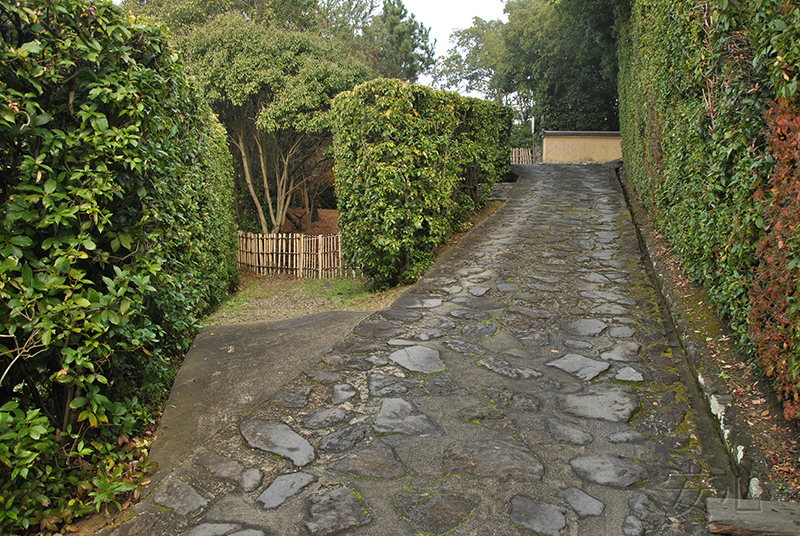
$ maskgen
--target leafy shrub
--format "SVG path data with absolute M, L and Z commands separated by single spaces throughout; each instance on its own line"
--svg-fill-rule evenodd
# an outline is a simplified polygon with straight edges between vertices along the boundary
M 657 225 L 681 257 L 692 278 L 704 284 L 743 342 L 753 347 L 753 339 L 763 337 L 763 327 L 781 319 L 766 320 L 771 313 L 762 308 L 757 325 L 751 326 L 753 300 L 763 300 L 763 291 L 779 302 L 774 310 L 777 315 L 795 300 L 779 277 L 769 284 L 764 278 L 765 233 L 776 230 L 767 220 L 778 216 L 770 207 L 777 203 L 776 193 L 767 185 L 775 166 L 777 145 L 767 145 L 779 122 L 765 122 L 765 116 L 776 103 L 786 109 L 796 109 L 797 83 L 800 72 L 800 8 L 777 0 L 698 2 L 654 0 L 646 2 L 635 1 L 620 28 L 620 108 L 623 152 L 632 185 L 653 212 Z M 797 384 L 797 362 L 788 351 L 770 351 L 772 366 L 761 360 L 766 371 L 784 378 L 781 385 Z M 781 215 L 789 229 L 798 224 L 796 211 L 791 224 Z M 797 338 L 787 330 L 782 337 Z M 796 414 L 787 404 L 787 416 Z
M 785 400 L 785 414 L 790 418 L 797 416 L 800 411 L 800 332 L 800 293 L 797 288 L 800 275 L 800 234 L 796 231 L 800 217 L 800 169 L 796 166 L 800 160 L 800 113 L 772 110 L 769 115 L 770 151 L 776 159 L 776 166 L 767 186 L 771 199 L 765 210 L 764 218 L 765 226 L 756 250 L 758 263 L 754 272 L 754 280 L 751 292 L 750 333 L 756 348 L 760 366 L 769 376 L 773 376 L 780 393 Z M 757 192 L 756 199 L 763 199 L 767 192 L 762 188 Z
M 481 182 L 488 186 L 509 171 L 511 110 L 498 105 L 395 80 L 380 79 L 365 83 L 336 97 L 333 107 L 335 169 L 340 228 L 343 238 L 345 262 L 362 270 L 365 275 L 381 283 L 394 283 L 417 280 L 431 264 L 435 248 L 446 240 L 482 202 Z
M 78 0 L 23 0 L 0 5 L 0 130 L 3 183 L 0 187 L 0 476 L 0 533 L 15 534 L 37 525 L 45 532 L 138 486 L 143 458 L 133 437 L 147 424 L 168 390 L 170 360 L 188 348 L 200 314 L 216 304 L 236 280 L 234 219 L 232 212 L 232 167 L 224 130 L 189 90 L 180 60 L 171 49 L 162 30 L 144 26 L 109 3 Z

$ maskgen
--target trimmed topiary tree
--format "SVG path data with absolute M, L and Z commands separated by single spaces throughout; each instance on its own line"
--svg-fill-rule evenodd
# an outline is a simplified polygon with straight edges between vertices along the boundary
M 389 79 L 380 79 L 365 83 L 336 97 L 333 107 L 335 168 L 340 230 L 342 234 L 345 261 L 379 283 L 395 284 L 417 280 L 432 262 L 436 247 L 445 242 L 474 212 L 488 192 L 479 190 L 479 183 L 487 187 L 509 171 L 511 110 L 497 104 Z

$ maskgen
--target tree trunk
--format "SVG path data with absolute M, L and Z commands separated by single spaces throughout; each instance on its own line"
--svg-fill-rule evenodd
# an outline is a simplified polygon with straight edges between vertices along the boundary
M 237 138 L 236 143 L 241 155 L 244 171 L 245 179 L 250 195 L 254 202 L 262 231 L 263 234 L 268 234 L 269 231 L 264 213 L 260 202 L 256 194 L 253 183 L 251 173 L 251 161 L 244 129 L 240 129 L 237 133 Z

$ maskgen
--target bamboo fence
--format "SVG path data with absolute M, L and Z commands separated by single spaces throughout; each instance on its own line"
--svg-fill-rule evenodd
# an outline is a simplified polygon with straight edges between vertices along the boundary
M 512 148 L 511 163 L 521 165 L 533 164 L 532 154 L 530 148 Z
M 238 263 L 241 268 L 252 273 L 260 275 L 274 275 L 281 274 L 304 278 L 328 279 L 348 275 L 342 266 L 341 235 L 266 234 L 247 233 L 239 231 Z

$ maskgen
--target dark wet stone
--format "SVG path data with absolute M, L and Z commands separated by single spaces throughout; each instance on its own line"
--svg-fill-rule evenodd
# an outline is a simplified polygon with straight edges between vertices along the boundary
M 326 494 L 310 495 L 309 500 L 309 509 L 311 520 L 305 523 L 312 536 L 328 536 L 368 524 L 372 521 L 372 517 L 367 513 L 364 503 L 348 488 L 338 488 Z
M 607 437 L 607 441 L 613 444 L 622 443 L 640 443 L 646 440 L 646 436 L 635 430 L 631 429 L 612 434 Z
M 442 304 L 442 300 L 437 298 L 424 298 L 412 296 L 402 296 L 394 302 L 393 307 L 401 307 L 413 309 L 429 309 L 438 307 Z
M 531 346 L 539 347 L 546 346 L 550 343 L 550 338 L 548 332 L 535 332 L 524 335 L 520 340 L 525 344 Z
M 240 431 L 250 447 L 273 453 L 288 458 L 297 466 L 304 466 L 317 458 L 313 448 L 305 439 L 283 423 L 274 421 L 248 420 L 240 424 Z
M 596 237 L 597 235 L 598 242 L 602 243 L 606 243 L 611 242 L 616 239 L 620 237 L 620 234 L 615 232 L 601 231 L 595 233 Z
M 348 384 L 340 384 L 334 386 L 331 401 L 332 404 L 337 405 L 351 398 L 357 394 L 356 389 L 352 385 Z
M 496 286 L 497 286 L 498 291 L 503 292 L 517 292 L 517 284 L 510 282 L 497 282 Z
M 524 367 L 516 367 L 504 360 L 492 357 L 483 357 L 478 360 L 478 364 L 495 373 L 514 379 L 528 379 L 541 377 L 542 373 L 532 369 Z
M 373 366 L 371 362 L 366 359 L 355 359 L 357 360 L 352 360 L 348 362 L 346 368 L 347 370 L 366 371 L 371 370 Z
M 483 311 L 505 308 L 504 305 L 490 300 L 473 296 L 458 296 L 451 299 L 451 302 L 474 310 Z
M 397 337 L 405 333 L 406 330 L 388 322 L 366 322 L 358 325 L 353 331 L 356 334 L 369 338 L 380 339 Z
M 475 323 L 467 324 L 462 330 L 462 335 L 466 337 L 475 338 L 486 338 L 494 336 L 497 331 L 497 324 L 481 322 L 479 323 Z
M 436 494 L 425 498 L 405 509 L 403 516 L 419 533 L 439 536 L 450 532 L 463 522 L 475 510 L 477 504 L 462 497 L 451 495 Z
M 261 495 L 257 499 L 265 510 L 278 508 L 280 506 L 290 498 L 298 494 L 307 486 L 318 480 L 315 476 L 302 472 L 298 472 L 285 475 L 278 476 Z
M 659 407 L 658 411 L 660 416 L 663 420 L 668 422 L 679 423 L 683 421 L 687 413 L 686 411 L 678 408 L 666 407 Z
M 347 364 L 349 360 L 346 356 L 342 356 L 337 354 L 328 354 L 323 357 L 322 361 L 329 366 L 335 369 L 340 370 L 344 368 Z
M 591 314 L 606 315 L 621 315 L 628 314 L 628 309 L 620 305 L 614 304 L 604 304 L 593 308 L 589 311 Z
M 364 425 L 352 425 L 327 435 L 320 442 L 319 447 L 323 452 L 330 453 L 334 453 L 346 451 L 365 438 L 367 433 L 367 427 Z
M 458 280 L 453 278 L 447 277 L 441 276 L 443 277 L 425 277 L 419 282 L 425 285 L 438 286 L 436 287 L 451 285 L 458 282 Z
M 233 481 L 240 485 L 247 492 L 252 491 L 258 487 L 262 476 L 260 470 L 253 468 L 247 469 L 239 463 L 226 457 L 220 455 L 206 450 L 197 457 L 195 464 L 206 469 L 218 477 L 228 479 Z
M 146 535 L 151 527 L 156 523 L 156 516 L 152 515 L 142 514 L 134 517 L 129 521 L 117 527 L 115 530 L 111 532 L 111 536 L 131 536 Z
M 662 382 L 666 385 L 671 385 L 680 380 L 680 377 L 676 374 L 666 371 L 658 371 L 658 375 Z
M 414 340 L 424 342 L 443 337 L 446 333 L 445 331 L 438 329 L 433 329 L 424 331 L 418 334 L 413 337 Z
M 577 445 L 585 445 L 591 443 L 593 439 L 592 435 L 586 432 L 579 426 L 575 424 L 554 419 L 548 419 L 549 428 L 549 432 L 552 438 L 557 441 Z
M 493 442 L 482 442 L 460 443 L 449 447 L 445 452 L 445 463 L 446 471 L 451 474 L 467 474 L 479 477 L 504 479 L 513 478 L 522 482 L 541 480 L 545 468 L 528 448 L 520 444 L 502 441 Z
M 425 386 L 430 394 L 434 396 L 445 396 L 453 394 L 461 394 L 461 390 L 457 388 L 452 379 L 444 375 L 433 375 L 425 379 Z
M 592 254 L 591 257 L 602 261 L 609 261 L 612 257 L 620 251 L 617 249 L 610 249 L 606 250 Z
M 602 284 L 604 285 L 610 283 L 610 279 L 600 274 L 593 273 L 585 276 L 581 277 L 581 279 L 591 283 Z
M 456 318 L 468 320 L 473 320 L 478 321 L 489 320 L 493 317 L 491 313 L 461 309 L 457 309 L 449 312 L 450 315 Z
M 468 292 L 472 295 L 478 297 L 482 296 L 491 289 L 487 288 L 489 287 L 479 286 L 473 286 L 468 288 Z
M 560 282 L 563 278 L 556 276 L 530 275 L 530 277 L 539 281 L 547 283 L 554 284 Z
M 525 359 L 529 359 L 533 356 L 529 352 L 515 348 L 507 348 L 502 351 L 503 356 L 504 355 L 521 358 Z
M 452 339 L 445 342 L 446 347 L 456 352 L 472 356 L 480 356 L 485 355 L 488 351 L 480 346 L 456 339 Z
M 381 441 L 377 441 L 370 446 L 352 453 L 345 457 L 330 464 L 329 468 L 334 471 L 351 474 L 358 477 L 366 477 L 382 479 L 395 479 L 402 478 L 405 474 L 405 470 L 390 447 Z
M 368 386 L 371 396 L 383 397 L 387 396 L 391 396 L 404 393 L 416 387 L 416 383 L 412 381 L 406 380 L 395 376 L 378 373 L 371 373 L 368 377 Z
M 563 412 L 581 417 L 598 419 L 616 422 L 628 422 L 633 415 L 639 408 L 638 398 L 633 390 L 627 387 L 610 384 L 597 384 L 586 387 L 581 393 L 561 396 L 559 400 L 560 408 Z
M 517 495 L 511 499 L 512 510 L 511 515 L 511 520 L 514 525 L 533 531 L 537 534 L 548 536 L 561 536 L 561 530 L 567 525 L 566 510 L 562 507 L 547 503 L 537 502 L 525 495 Z
M 342 408 L 330 408 L 313 413 L 303 420 L 302 425 L 305 428 L 315 430 L 324 429 L 343 422 L 349 421 L 351 413 Z
M 390 362 L 384 356 L 371 355 L 367 357 L 364 360 L 375 366 L 385 366 Z
M 635 300 L 615 293 L 602 291 L 585 291 L 578 294 L 594 302 L 610 302 L 625 305 L 634 305 L 636 304 Z
M 583 319 L 563 325 L 563 330 L 572 335 L 579 336 L 594 336 L 599 334 L 608 326 L 604 322 L 593 319 Z
M 637 331 L 633 328 L 626 326 L 617 326 L 609 329 L 608 335 L 615 338 L 625 338 L 634 337 Z
M 383 343 L 354 338 L 352 338 L 334 344 L 333 350 L 345 354 L 359 354 L 379 352 L 384 349 Z
M 631 341 L 629 342 L 616 343 L 611 349 L 601 352 L 600 356 L 602 359 L 626 362 L 636 362 L 640 360 L 638 353 L 641 347 L 639 343 Z
M 208 501 L 198 493 L 189 485 L 179 480 L 175 480 L 159 489 L 154 496 L 154 501 L 158 504 L 173 511 L 180 516 L 184 516 L 208 505 Z
M 604 361 L 597 361 L 578 354 L 568 354 L 556 360 L 546 363 L 548 365 L 572 374 L 578 378 L 585 381 L 591 380 L 609 368 L 610 364 Z
M 556 292 L 560 292 L 561 290 L 560 288 L 555 286 L 542 284 L 543 283 L 531 283 L 527 284 L 528 288 L 542 292 L 546 292 L 551 293 Z
M 601 515 L 605 507 L 604 503 L 594 498 L 578 488 L 570 487 L 558 492 L 557 495 L 567 501 L 580 518 L 592 517 Z
M 241 526 L 237 524 L 227 523 L 203 523 L 180 535 L 182 536 L 222 536 L 231 534 L 235 531 L 239 531 Z
M 669 355 L 659 354 L 654 355 L 650 355 L 649 358 L 652 363 L 661 367 L 673 367 L 674 363 Z
M 614 378 L 621 381 L 640 382 L 644 380 L 644 377 L 641 372 L 631 367 L 626 367 L 618 371 Z
M 633 515 L 628 514 L 624 519 L 623 524 L 621 528 L 623 536 L 643 536 L 645 533 L 645 528 L 643 522 Z
M 421 313 L 404 309 L 397 309 L 391 308 L 380 311 L 378 314 L 386 320 L 404 323 L 413 323 L 423 317 Z
M 415 345 L 395 351 L 388 356 L 390 360 L 410 371 L 426 373 L 432 373 L 444 371 L 446 367 L 440 358 L 437 350 L 423 346 Z
M 339 375 L 335 373 L 329 371 L 323 370 L 313 370 L 311 371 L 306 371 L 305 373 L 311 380 L 315 381 L 324 385 L 328 385 L 333 384 L 339 381 Z
M 376 434 L 389 434 L 396 433 L 415 436 L 430 436 L 439 437 L 441 433 L 433 422 L 428 417 L 409 402 L 399 398 L 388 398 L 383 400 L 380 411 L 373 422 L 373 428 Z
M 591 343 L 583 341 L 568 339 L 564 340 L 564 345 L 568 348 L 579 350 L 589 350 L 593 348 L 593 346 Z
M 643 481 L 647 476 L 647 471 L 645 467 L 631 459 L 611 454 L 603 454 L 597 457 L 587 458 L 576 458 L 569 462 L 571 468 L 579 477 L 586 481 L 602 485 L 618 488 L 624 488 Z
M 283 391 L 277 394 L 272 400 L 273 402 L 282 407 L 301 408 L 306 406 L 308 402 L 307 399 L 312 390 L 311 388 L 303 388 L 303 389 Z
M 517 306 L 509 308 L 509 311 L 515 313 L 531 318 L 538 319 L 547 319 L 551 318 L 556 315 L 550 311 L 543 309 L 537 309 Z

